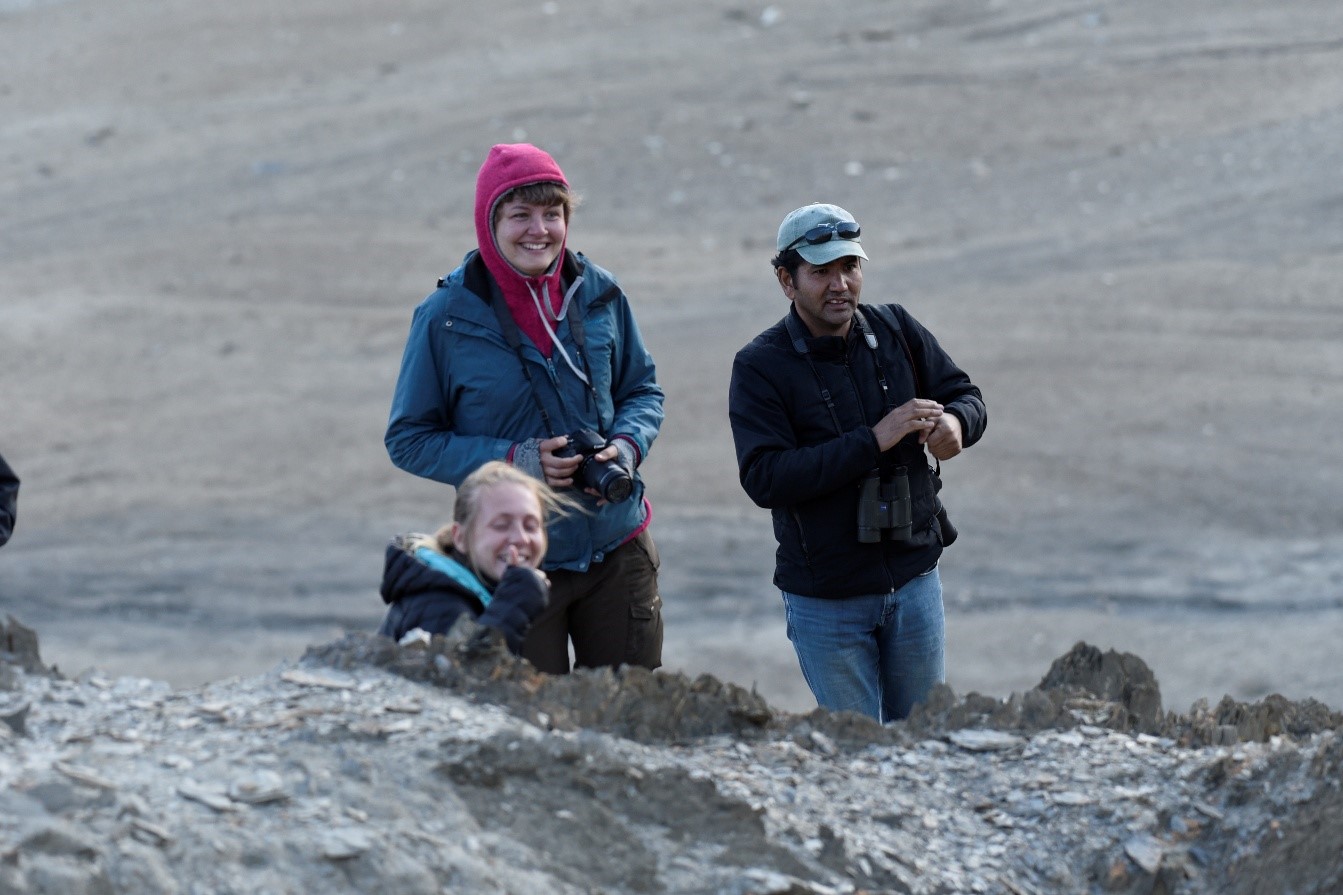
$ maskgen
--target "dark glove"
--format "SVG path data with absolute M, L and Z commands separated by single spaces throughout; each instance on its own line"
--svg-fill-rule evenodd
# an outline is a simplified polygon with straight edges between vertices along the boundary
M 532 622 L 547 606 L 549 595 L 549 584 L 541 572 L 526 567 L 514 566 L 506 570 L 487 608 L 477 621 L 481 625 L 497 628 L 502 632 L 511 652 L 520 654 L 526 634 Z

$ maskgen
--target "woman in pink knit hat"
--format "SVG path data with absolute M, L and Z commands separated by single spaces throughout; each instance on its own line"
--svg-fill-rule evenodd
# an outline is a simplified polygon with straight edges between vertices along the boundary
M 522 653 L 542 671 L 564 674 L 574 664 L 587 667 L 637 665 L 651 669 L 661 665 L 662 623 L 657 578 L 659 557 L 648 529 L 652 511 L 638 469 L 650 450 L 663 420 L 663 394 L 628 300 L 612 274 L 567 247 L 568 225 L 577 200 L 551 155 L 528 143 L 493 146 L 478 173 L 475 202 L 477 245 L 415 310 L 384 440 L 393 463 L 411 473 L 456 486 L 486 461 L 503 460 L 573 497 L 581 509 L 552 521 L 544 569 L 551 582 L 550 605 L 531 625 Z

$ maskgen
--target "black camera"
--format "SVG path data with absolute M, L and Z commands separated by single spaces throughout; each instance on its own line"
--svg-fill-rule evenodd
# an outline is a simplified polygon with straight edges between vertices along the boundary
M 575 480 L 594 490 L 605 500 L 612 503 L 623 502 L 633 494 L 634 482 L 630 473 L 619 463 L 613 460 L 597 461 L 595 455 L 608 447 L 608 442 L 594 431 L 587 429 L 580 429 L 568 436 L 568 444 L 554 455 L 562 457 L 583 456 L 575 474 Z
M 912 533 L 912 506 L 906 467 L 898 467 L 892 475 L 882 477 L 876 470 L 868 473 L 861 484 L 857 511 L 858 542 L 863 543 L 876 543 L 882 540 L 899 541 L 909 540 Z

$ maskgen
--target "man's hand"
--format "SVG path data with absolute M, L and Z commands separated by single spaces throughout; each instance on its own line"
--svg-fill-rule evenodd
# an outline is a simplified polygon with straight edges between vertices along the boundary
M 882 452 L 888 450 L 910 433 L 917 432 L 920 436 L 920 442 L 925 444 L 943 417 L 943 408 L 940 403 L 927 399 L 915 398 L 892 410 L 871 428 Z M 960 426 L 956 429 L 957 451 L 959 451 Z
M 937 419 L 935 427 L 927 435 L 924 443 L 932 455 L 939 461 L 948 460 L 961 452 L 963 448 L 962 437 L 962 425 L 958 416 L 951 413 L 944 413 Z

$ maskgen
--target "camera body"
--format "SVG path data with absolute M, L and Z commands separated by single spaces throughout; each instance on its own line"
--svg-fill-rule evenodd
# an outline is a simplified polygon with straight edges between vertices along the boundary
M 907 468 L 900 466 L 891 475 L 883 477 L 875 470 L 868 473 L 861 484 L 857 510 L 857 538 L 860 543 L 877 543 L 884 539 L 891 541 L 905 541 L 910 539 L 912 532 L 912 504 L 910 495 Z
M 618 503 L 628 499 L 634 491 L 633 477 L 621 464 L 613 460 L 597 461 L 594 457 L 608 446 L 608 441 L 591 429 L 579 429 L 568 436 L 568 444 L 562 449 L 555 452 L 556 456 L 564 457 L 579 456 L 583 458 L 574 475 L 576 482 L 597 492 L 602 498 L 611 503 Z

